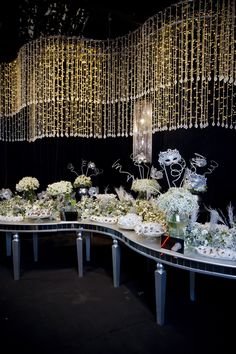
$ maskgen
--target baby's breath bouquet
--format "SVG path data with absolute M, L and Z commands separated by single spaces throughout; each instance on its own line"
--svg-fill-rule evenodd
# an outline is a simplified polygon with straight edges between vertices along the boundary
M 188 190 L 182 187 L 170 187 L 167 192 L 160 195 L 157 199 L 157 206 L 168 216 L 175 214 L 183 215 L 184 214 L 190 216 L 193 212 L 197 211 L 199 207 L 198 203 L 198 199 L 196 195 L 194 195 Z
M 180 237 L 180 238 L 184 237 L 184 230 L 187 226 L 189 222 L 189 218 L 191 214 L 196 214 L 199 208 L 198 201 L 198 196 L 194 195 L 188 190 L 184 188 L 180 187 L 171 187 L 167 192 L 160 195 L 157 199 L 156 203 L 159 209 L 165 213 L 167 221 L 167 226 L 169 234 L 174 237 Z

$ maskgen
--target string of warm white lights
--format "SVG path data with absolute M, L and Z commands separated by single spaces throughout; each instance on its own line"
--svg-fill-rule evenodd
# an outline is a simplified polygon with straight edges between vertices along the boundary
M 141 100 L 152 104 L 152 132 L 182 128 L 220 126 L 231 129 L 236 127 L 235 114 L 236 65 L 235 10 L 235 0 L 203 0 L 195 1 L 185 0 L 168 8 L 149 19 L 136 31 L 125 36 L 107 41 L 90 40 L 73 37 L 56 36 L 40 38 L 25 45 L 21 48 L 15 61 L 1 64 L 0 69 L 0 139 L 7 141 L 33 140 L 45 137 L 94 137 L 101 138 L 133 135 L 135 103 Z

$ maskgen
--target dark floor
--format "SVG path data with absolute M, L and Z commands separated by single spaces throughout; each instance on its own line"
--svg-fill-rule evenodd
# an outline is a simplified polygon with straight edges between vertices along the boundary
M 236 283 L 232 280 L 201 275 L 196 275 L 196 302 L 191 302 L 188 297 L 188 272 L 167 266 L 167 283 L 166 318 L 164 326 L 158 326 L 155 321 L 154 277 L 155 263 L 122 246 L 121 251 L 121 287 L 113 288 L 111 258 L 111 240 L 100 236 L 93 236 L 91 248 L 91 262 L 84 262 L 84 278 L 78 278 L 77 271 L 76 256 L 73 237 L 62 235 L 60 239 L 41 235 L 39 260 L 36 264 L 32 259 L 32 244 L 29 237 L 22 240 L 21 247 L 22 256 L 21 279 L 14 282 L 12 275 L 12 258 L 5 255 L 5 238 L 0 239 L 0 353 L 5 354 L 72 353 L 85 354 L 89 353 L 130 354 L 134 353 L 157 354 L 175 353 L 180 354 L 193 354 L 233 353 L 235 349 L 229 349 L 233 344 L 235 348 Z

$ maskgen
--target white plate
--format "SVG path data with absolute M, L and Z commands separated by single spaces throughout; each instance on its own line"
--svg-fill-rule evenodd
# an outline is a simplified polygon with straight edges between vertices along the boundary
M 117 223 L 118 227 L 125 230 L 134 230 L 134 226 L 123 225 L 119 223 Z
M 164 232 L 156 233 L 150 233 L 146 232 L 148 233 L 142 233 L 138 235 L 144 237 L 151 239 L 149 238 L 160 237 L 162 235 L 163 235 Z
M 101 216 L 92 215 L 91 217 L 90 215 L 90 220 L 93 221 L 103 223 L 112 224 L 116 224 L 117 222 L 117 217 Z
M 26 218 L 29 219 L 33 220 L 42 219 L 48 219 L 52 216 L 50 215 L 36 215 L 38 216 L 34 215 L 27 215 Z
M 199 253 L 201 255 L 213 258 L 217 258 L 224 259 L 232 260 L 236 259 L 236 253 L 234 250 L 228 249 L 220 249 L 207 246 L 200 246 L 195 248 L 198 254 Z
M 154 237 L 160 237 L 164 232 L 162 225 L 158 224 L 160 223 L 150 222 L 144 222 L 135 226 L 135 231 L 138 235 L 149 238 Z

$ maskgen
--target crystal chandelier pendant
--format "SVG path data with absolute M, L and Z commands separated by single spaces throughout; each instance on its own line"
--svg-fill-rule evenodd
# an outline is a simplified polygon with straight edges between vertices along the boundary
M 138 100 L 134 105 L 134 117 L 133 140 L 133 155 L 134 157 L 138 155 L 144 155 L 146 162 L 151 163 L 152 159 L 152 104 L 150 101 L 142 100 Z

